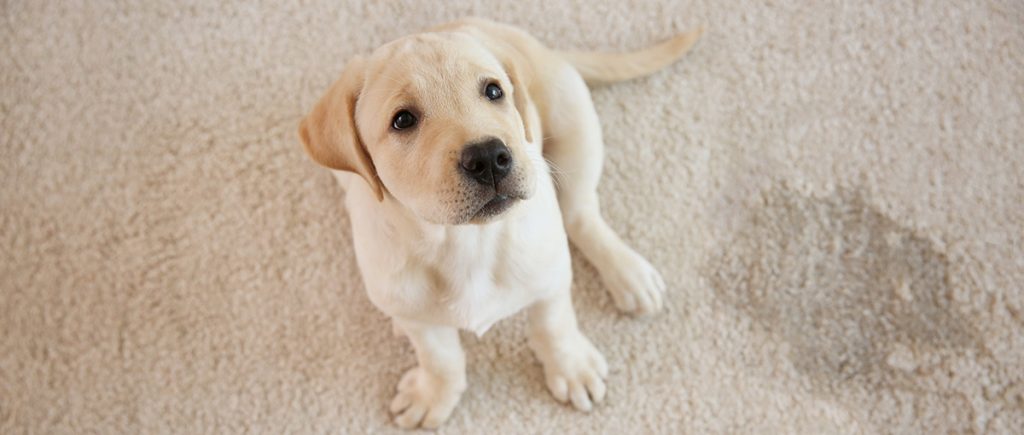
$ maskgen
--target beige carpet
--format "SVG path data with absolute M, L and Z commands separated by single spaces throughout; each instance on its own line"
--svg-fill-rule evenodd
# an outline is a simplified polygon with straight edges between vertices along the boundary
M 820 2 L 638 1 L 419 2 L 304 1 L 231 4 L 205 2 L 3 1 L 0 31 L 0 433 L 370 433 L 395 431 L 385 407 L 402 372 L 415 363 L 409 347 L 367 301 L 358 278 L 341 189 L 303 154 L 295 132 L 299 121 L 351 55 L 437 23 L 471 14 L 518 24 L 556 48 L 633 49 L 705 22 L 710 32 L 685 61 L 649 78 L 594 91 L 609 146 L 601 197 L 612 226 L 662 270 L 671 287 L 667 312 L 639 321 L 617 314 L 591 266 L 576 258 L 575 298 L 582 326 L 611 364 L 608 401 L 588 416 L 551 400 L 524 339 L 521 315 L 501 323 L 481 339 L 466 334 L 470 387 L 443 433 L 1020 433 L 1024 418 L 1024 4 L 1017 0 Z

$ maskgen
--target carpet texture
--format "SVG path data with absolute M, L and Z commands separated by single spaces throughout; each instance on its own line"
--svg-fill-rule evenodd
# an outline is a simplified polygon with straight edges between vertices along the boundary
M 481 339 L 466 334 L 470 387 L 443 433 L 1020 433 L 1024 419 L 1024 4 L 1016 0 L 816 2 L 796 1 L 572 1 L 496 2 L 223 2 L 3 1 L 0 50 L 0 433 L 396 433 L 386 408 L 401 373 L 415 363 L 409 344 L 392 337 L 389 322 L 369 304 L 358 277 L 341 188 L 302 153 L 296 126 L 350 57 L 398 37 L 460 16 L 477 15 L 520 25 L 554 48 L 633 50 L 704 23 L 710 29 L 688 58 L 650 77 L 593 91 L 608 147 L 600 194 L 611 225 L 661 270 L 670 286 L 667 311 L 638 320 L 618 314 L 591 266 L 576 255 L 574 296 L 582 327 L 612 366 L 607 402 L 586 415 L 550 399 L 525 339 L 522 315 L 501 322 Z

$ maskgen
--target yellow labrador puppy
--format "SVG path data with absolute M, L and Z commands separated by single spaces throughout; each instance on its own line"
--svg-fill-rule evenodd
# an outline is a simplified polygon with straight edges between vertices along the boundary
M 570 297 L 572 275 L 567 236 L 596 267 L 618 307 L 626 313 L 651 313 L 662 307 L 665 285 L 658 272 L 615 234 L 600 215 L 597 188 L 603 161 L 602 133 L 586 83 L 616 82 L 652 73 L 681 57 L 698 39 L 702 31 L 683 34 L 653 47 L 626 55 L 552 51 L 518 28 L 479 19 L 464 19 L 388 43 L 367 56 L 354 59 L 300 125 L 300 138 L 312 160 L 331 169 L 346 190 L 357 260 L 370 300 L 410 339 L 419 364 L 403 376 L 391 406 L 399 426 L 435 428 L 449 417 L 466 386 L 465 359 L 458 337 L 459 328 L 482 334 L 496 322 L 525 308 L 528 312 L 529 344 L 544 367 L 547 385 L 555 398 L 586 412 L 605 396 L 606 359 L 578 329 Z

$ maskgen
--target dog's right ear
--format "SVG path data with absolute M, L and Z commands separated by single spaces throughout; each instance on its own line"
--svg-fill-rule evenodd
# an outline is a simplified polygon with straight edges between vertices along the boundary
M 514 104 L 520 115 L 523 125 L 526 142 L 532 142 L 532 127 L 529 121 L 530 117 L 530 109 L 529 88 L 531 84 L 531 76 L 521 61 L 511 59 L 504 61 L 504 67 L 513 87 L 512 91 Z
M 299 129 L 299 135 L 306 151 L 314 161 L 328 168 L 351 172 L 359 175 L 368 183 L 378 200 L 383 200 L 383 187 L 368 152 L 360 137 L 355 124 L 355 107 L 364 83 L 365 69 L 365 59 L 358 57 L 349 62 L 341 76 L 330 88 L 301 123 Z

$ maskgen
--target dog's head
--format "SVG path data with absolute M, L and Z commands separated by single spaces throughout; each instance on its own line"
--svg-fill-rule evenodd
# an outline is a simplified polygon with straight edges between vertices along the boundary
M 527 83 L 514 56 L 501 58 L 467 35 L 455 33 L 428 33 L 403 38 L 383 46 L 367 58 L 351 60 L 340 77 L 301 124 L 299 133 L 306 150 L 316 162 L 334 169 L 360 174 L 381 201 L 389 194 L 423 220 L 439 224 L 487 223 L 518 202 L 532 196 L 537 181 L 527 146 L 532 141 L 527 120 Z

